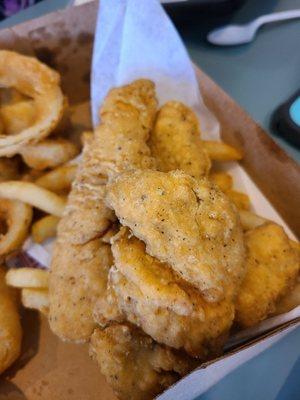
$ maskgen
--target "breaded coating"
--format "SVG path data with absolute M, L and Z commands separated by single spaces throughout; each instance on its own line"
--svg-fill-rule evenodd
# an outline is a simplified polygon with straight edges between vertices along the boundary
M 298 306 L 300 306 L 300 278 L 298 275 L 298 279 L 296 285 L 281 299 L 279 301 L 276 305 L 276 308 L 274 314 L 278 315 L 279 314 L 285 313 L 292 310 L 293 309 Z
M 103 201 L 107 176 L 127 169 L 147 167 L 153 165 L 153 160 L 150 156 L 150 151 L 146 144 L 155 115 L 157 102 L 155 96 L 154 86 L 151 81 L 141 80 L 134 82 L 130 85 L 111 90 L 106 99 L 101 110 L 101 124 L 96 130 L 94 135 L 86 135 L 86 142 L 84 146 L 83 158 L 71 190 L 63 217 L 58 225 L 57 238 L 51 270 L 49 295 L 50 301 L 50 310 L 49 314 L 50 326 L 57 335 L 64 339 L 79 341 L 87 340 L 92 332 L 95 325 L 93 314 L 97 295 L 100 301 L 104 297 L 102 288 L 106 286 L 107 274 L 102 274 L 102 270 L 107 271 L 109 255 L 99 256 L 98 252 L 108 252 L 107 247 L 97 240 L 106 234 L 115 218 L 114 213 L 106 207 Z
M 232 300 L 224 300 L 218 303 L 209 303 L 204 300 L 198 290 L 194 288 L 177 276 L 167 264 L 160 262 L 146 253 L 144 243 L 132 236 L 128 230 L 124 228 L 115 238 L 112 245 L 112 251 L 114 256 L 115 266 L 111 269 L 109 277 L 109 284 L 116 296 L 119 308 L 130 322 L 137 325 L 158 342 L 179 349 L 183 349 L 192 356 L 196 356 L 204 360 L 213 355 L 218 355 L 221 351 L 234 317 L 234 306 Z
M 122 224 L 129 227 L 135 236 L 145 242 L 147 253 L 160 260 L 169 264 L 182 278 L 201 291 L 202 295 L 206 301 L 220 301 L 225 296 L 230 297 L 238 290 L 240 282 L 244 275 L 244 246 L 243 235 L 238 214 L 235 208 L 225 195 L 206 179 L 197 181 L 191 177 L 179 171 L 167 173 L 147 170 L 121 174 L 107 184 L 106 204 L 113 209 Z
M 99 152 L 100 168 L 102 174 L 109 176 L 114 175 L 126 170 L 152 168 L 154 167 L 154 160 L 151 156 L 150 149 L 146 143 L 153 125 L 157 106 L 157 101 L 155 97 L 155 89 L 154 85 L 151 81 L 140 79 L 129 85 L 111 90 L 104 103 L 100 111 L 101 123 L 96 129 L 97 143 Z
M 0 374 L 5 370 L 19 357 L 21 349 L 22 331 L 18 309 L 14 291 L 10 288 L 8 288 L 5 282 L 5 270 L 0 266 Z
M 177 355 L 169 349 L 156 344 L 153 340 L 127 325 L 113 325 L 103 330 L 96 329 L 91 337 L 90 350 L 91 356 L 98 362 L 101 371 L 114 390 L 119 399 L 124 400 L 143 400 L 152 399 L 158 394 L 168 387 L 193 367 L 194 363 L 189 361 L 186 356 Z
M 246 265 L 247 271 L 239 292 L 236 303 L 236 321 L 239 326 L 244 327 L 249 327 L 258 323 L 268 317 L 275 309 L 275 305 L 278 300 L 287 293 L 290 288 L 295 284 L 300 266 L 300 258 L 298 250 L 292 246 L 290 241 L 283 228 L 274 223 L 268 223 L 247 232 L 245 236 L 247 251 L 247 258 Z
M 106 177 L 100 174 L 100 163 L 97 140 L 94 136 L 90 137 L 86 135 L 83 151 L 82 160 L 80 164 L 74 181 L 72 185 L 72 189 L 69 195 L 67 205 L 63 217 L 58 225 L 57 236 L 59 242 L 71 243 L 78 245 L 82 245 L 105 234 L 115 219 L 113 212 L 107 208 L 103 201 L 106 181 Z
M 200 137 L 200 131 L 197 117 L 191 109 L 180 102 L 170 101 L 163 106 L 160 110 L 157 117 L 154 128 L 150 135 L 149 146 L 153 155 L 157 162 L 157 167 L 159 171 L 168 172 L 174 170 L 181 170 L 195 178 L 198 179 L 208 175 L 211 165 L 210 159 L 206 150 L 202 144 Z
M 110 245 L 104 243 L 99 239 L 95 239 L 85 244 L 80 245 L 57 243 L 54 250 L 49 290 L 50 296 L 50 304 L 49 321 L 52 331 L 58 335 L 62 340 L 79 341 L 84 341 L 88 340 L 96 325 L 93 314 L 96 302 L 101 298 L 105 298 L 108 273 L 109 269 L 113 263 Z

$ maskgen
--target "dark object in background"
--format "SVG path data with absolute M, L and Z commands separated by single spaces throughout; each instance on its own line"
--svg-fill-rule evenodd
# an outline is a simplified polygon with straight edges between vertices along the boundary
M 244 4 L 246 0 L 190 0 L 180 1 L 172 3 L 167 3 L 167 0 L 165 4 L 163 4 L 166 10 L 175 23 L 177 22 L 182 23 L 186 22 L 189 23 L 199 21 L 199 17 L 208 16 L 222 16 L 229 15 L 240 7 Z
M 4 19 L 11 16 L 28 7 L 37 3 L 43 0 L 0 0 L 0 20 Z
M 290 97 L 287 101 L 279 106 L 274 112 L 271 118 L 271 129 L 277 134 L 281 136 L 297 146 L 300 147 L 300 89 L 294 95 Z

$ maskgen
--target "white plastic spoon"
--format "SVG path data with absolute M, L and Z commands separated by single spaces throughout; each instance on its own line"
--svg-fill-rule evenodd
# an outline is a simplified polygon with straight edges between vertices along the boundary
M 261 16 L 247 24 L 241 25 L 230 25 L 215 29 L 208 34 L 207 39 L 210 43 L 217 45 L 221 45 L 225 46 L 230 45 L 237 45 L 246 43 L 251 42 L 254 38 L 259 28 L 264 24 L 274 22 L 287 20 L 292 19 L 300 18 L 300 10 L 299 9 L 293 10 L 269 14 Z

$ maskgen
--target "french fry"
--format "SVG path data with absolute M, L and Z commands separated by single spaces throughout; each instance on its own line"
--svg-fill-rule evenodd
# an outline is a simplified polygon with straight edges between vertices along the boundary
M 8 270 L 6 274 L 6 284 L 13 287 L 22 288 L 48 288 L 49 272 L 45 270 L 34 268 L 13 268 Z
M 77 165 L 67 165 L 61 166 L 45 174 L 38 178 L 35 182 L 38 185 L 54 192 L 60 192 L 64 190 L 69 190 L 74 179 L 76 174 Z
M 23 147 L 20 153 L 24 162 L 30 167 L 39 170 L 43 170 L 49 168 L 54 168 L 74 158 L 79 152 L 78 148 L 73 142 L 61 138 L 56 139 L 45 139 L 35 144 L 29 144 Z
M 225 192 L 226 191 L 232 189 L 233 183 L 233 178 L 228 173 L 222 172 L 212 172 L 209 177 L 212 181 L 214 183 L 223 191 Z
M 250 204 L 250 200 L 248 196 L 248 195 L 245 194 L 234 190 L 230 190 L 226 191 L 226 193 L 231 200 L 236 206 L 238 209 L 243 210 L 249 210 Z
M 49 306 L 49 299 L 48 290 L 46 289 L 38 289 L 24 288 L 21 292 L 21 300 L 24 307 L 37 310 L 46 315 L 48 314 Z
M 15 181 L 0 182 L 0 197 L 12 200 L 17 200 L 21 201 L 48 213 L 56 216 L 61 217 L 65 206 L 65 199 L 52 192 L 49 191 L 31 182 Z
M 256 228 L 259 226 L 260 226 L 267 222 L 268 220 L 262 217 L 261 217 L 254 213 L 246 210 L 239 210 L 239 213 L 241 221 L 242 226 L 244 230 L 248 230 Z
M 242 159 L 243 155 L 242 151 L 238 149 L 223 142 L 215 141 L 202 141 L 203 145 L 207 151 L 211 160 L 219 161 L 223 162 L 228 161 L 237 161 Z
M 32 225 L 32 230 L 31 232 L 34 242 L 38 243 L 42 243 L 44 241 L 49 238 L 55 237 L 56 233 L 57 225 L 59 221 L 58 217 L 51 215 L 49 215 L 42 218 L 36 222 Z
M 4 130 L 7 135 L 13 135 L 27 128 L 32 125 L 35 120 L 36 116 L 36 110 L 35 105 L 33 100 L 24 100 L 14 103 L 5 105 L 0 108 L 0 117 L 2 121 Z

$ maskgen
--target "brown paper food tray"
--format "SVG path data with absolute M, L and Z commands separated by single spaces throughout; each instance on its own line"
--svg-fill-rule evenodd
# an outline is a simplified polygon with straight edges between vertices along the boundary
M 111 390 L 105 382 L 96 365 L 88 358 L 87 345 L 63 343 L 52 334 L 45 318 L 40 321 L 36 312 L 24 311 L 23 322 L 25 335 L 22 356 L 12 368 L 0 378 L 0 400 L 72 399 L 105 400 L 115 399 Z M 201 71 L 197 69 L 198 78 L 205 101 L 221 122 L 222 128 L 222 137 L 228 142 L 239 146 L 245 150 L 243 165 L 252 178 L 299 238 L 300 234 L 299 206 L 300 202 L 300 168 L 238 105 Z M 0 32 L 0 48 L 11 49 L 26 54 L 34 55 L 59 71 L 62 76 L 62 85 L 72 104 L 87 101 L 89 97 L 89 80 L 93 38 L 96 19 L 97 1 L 82 6 L 59 11 Z M 291 321 L 283 326 L 234 350 L 234 352 L 251 345 L 295 323 Z

